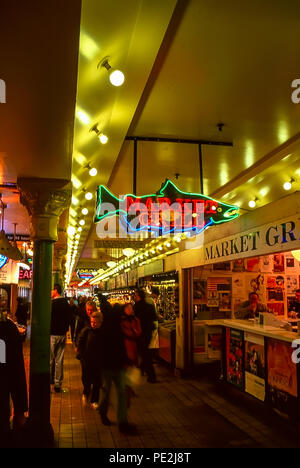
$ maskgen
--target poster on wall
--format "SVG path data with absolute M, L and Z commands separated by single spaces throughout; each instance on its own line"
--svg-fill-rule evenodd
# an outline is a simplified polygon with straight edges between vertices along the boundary
M 231 303 L 228 310 L 226 303 L 230 300 L 231 302 L 231 278 L 213 277 L 207 277 L 207 307 L 219 307 L 220 301 L 222 301 L 222 305 L 224 305 L 226 311 L 231 309 Z M 224 292 L 224 297 L 223 295 Z
M 285 269 L 287 274 L 297 273 L 297 263 L 296 259 L 292 256 L 286 256 L 285 259 Z
M 194 301 L 196 299 L 201 300 L 202 303 L 206 303 L 207 298 L 206 295 L 206 281 L 202 280 L 194 279 L 193 284 L 193 297 Z
M 240 306 L 244 302 L 248 299 L 245 289 L 245 276 L 243 275 L 234 274 L 233 276 L 232 274 L 232 294 L 233 312 L 235 313 Z
M 256 258 L 251 258 L 246 260 L 246 270 L 249 272 L 258 272 L 259 270 L 259 259 L 258 257 Z
M 282 254 L 274 254 L 273 257 L 273 269 L 274 273 L 280 272 L 284 272 L 285 271 L 284 260 L 284 255 Z
M 284 315 L 284 311 L 285 289 L 285 277 L 282 275 L 273 276 L 267 276 L 267 306 L 270 311 L 275 315 Z
M 242 331 L 229 328 L 226 328 L 226 350 L 227 372 L 227 381 L 237 387 L 243 389 L 244 385 L 243 356 L 243 333 Z
M 246 278 L 246 293 L 247 299 L 250 292 L 255 292 L 258 294 L 260 302 L 264 301 L 265 290 L 264 283 L 265 285 L 265 280 L 264 275 L 260 274 L 252 275 L 247 275 Z
M 268 339 L 267 346 L 267 357 L 269 393 L 269 397 L 274 406 L 279 409 L 285 411 L 293 405 L 293 398 L 298 398 L 297 369 L 296 364 L 292 362 L 292 354 L 294 350 L 289 343 L 273 339 Z
M 226 312 L 232 311 L 231 310 L 231 296 L 229 292 L 220 292 L 219 295 L 219 311 Z
M 234 260 L 232 263 L 232 272 L 244 272 L 245 270 L 245 266 L 244 259 L 237 259 L 239 260 Z
M 272 273 L 273 271 L 273 261 L 272 257 L 267 255 L 268 256 L 264 256 L 260 257 L 260 272 L 263 273 Z
M 212 327 L 208 327 L 207 330 L 207 354 L 209 359 L 215 359 L 219 360 L 221 359 L 222 349 L 222 331 L 220 328 Z
M 265 356 L 264 337 L 259 335 L 255 335 L 250 333 L 245 333 L 245 391 L 255 397 L 262 401 L 266 400 L 265 399 Z

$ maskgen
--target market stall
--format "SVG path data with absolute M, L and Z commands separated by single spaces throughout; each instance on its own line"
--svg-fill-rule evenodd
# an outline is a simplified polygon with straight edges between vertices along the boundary
M 178 273 L 174 271 L 165 273 L 152 275 L 148 277 L 142 278 L 141 284 L 153 298 L 155 305 L 159 323 L 159 347 L 158 356 L 173 367 L 175 367 L 176 337 L 176 318 L 179 312 L 179 294 Z

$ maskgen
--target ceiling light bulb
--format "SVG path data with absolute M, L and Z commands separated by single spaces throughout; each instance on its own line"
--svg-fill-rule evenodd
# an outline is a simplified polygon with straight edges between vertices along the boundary
M 83 208 L 81 212 L 82 212 L 83 215 L 87 215 L 88 213 L 88 209 L 87 208 Z
M 77 230 L 78 232 L 82 232 L 82 227 L 80 225 Z
M 91 168 L 89 172 L 89 175 L 93 177 L 97 175 L 97 169 L 95 168 Z
M 116 262 L 112 261 L 108 261 L 107 264 L 108 267 L 111 268 L 115 267 L 117 264 Z
M 79 223 L 81 226 L 85 225 L 85 219 L 84 221 L 83 219 L 79 221 Z
M 131 248 L 127 248 L 123 249 L 123 254 L 128 257 L 130 257 L 135 254 L 135 250 Z
M 106 144 L 108 142 L 108 138 L 105 134 L 101 133 L 98 137 L 98 138 L 101 143 L 102 144 Z
M 76 234 L 75 238 L 78 239 L 80 238 L 80 234 Z
M 87 200 L 91 200 L 93 197 L 92 193 L 91 192 L 87 192 L 85 195 L 85 197 Z
M 283 184 L 283 188 L 287 191 L 291 189 L 292 187 L 293 182 L 295 182 L 295 181 L 292 177 L 291 179 Z
M 67 232 L 69 236 L 73 236 L 75 234 L 76 230 L 77 229 L 73 226 L 69 226 L 67 230 Z
M 256 205 L 256 201 L 254 200 L 250 200 L 248 205 L 249 205 L 250 208 L 254 208 Z
M 123 73 L 119 70 L 114 70 L 110 73 L 109 78 L 109 79 L 112 85 L 117 87 L 121 86 L 124 82 L 125 81 L 125 77 Z

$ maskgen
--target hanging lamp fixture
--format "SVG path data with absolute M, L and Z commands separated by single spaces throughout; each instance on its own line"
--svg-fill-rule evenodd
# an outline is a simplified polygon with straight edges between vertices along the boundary
M 7 207 L 4 203 L 2 199 L 2 194 L 0 194 L 1 219 L 0 243 L 0 254 L 5 256 L 9 258 L 10 259 L 18 261 L 22 259 L 22 254 L 18 248 L 16 244 L 16 241 L 14 246 L 12 246 L 7 237 L 4 230 L 4 212 Z

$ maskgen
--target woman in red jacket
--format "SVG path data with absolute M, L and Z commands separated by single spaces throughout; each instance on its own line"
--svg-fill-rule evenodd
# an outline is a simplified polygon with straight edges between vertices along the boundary
M 128 360 L 128 382 L 126 386 L 127 398 L 127 406 L 130 407 L 130 398 L 136 394 L 131 387 L 130 376 L 134 374 L 136 375 L 135 370 L 137 370 L 139 363 L 138 347 L 137 342 L 142 333 L 141 324 L 139 318 L 135 316 L 133 307 L 131 303 L 128 303 L 123 306 L 121 317 L 121 328 L 123 333 L 125 346 Z

